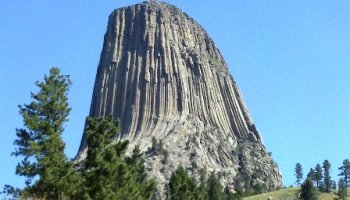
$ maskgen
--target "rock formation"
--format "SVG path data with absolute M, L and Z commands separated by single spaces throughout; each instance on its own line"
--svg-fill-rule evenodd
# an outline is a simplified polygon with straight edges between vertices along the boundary
M 161 185 L 170 177 L 171 173 L 180 164 L 188 169 L 194 177 L 198 177 L 198 169 L 206 166 L 208 170 L 214 170 L 223 174 L 223 183 L 231 188 L 253 186 L 259 184 L 274 188 L 281 186 L 281 177 L 276 164 L 267 153 L 258 131 L 253 123 L 238 87 L 229 72 L 226 64 L 222 56 L 212 40 L 201 26 L 179 9 L 169 4 L 157 2 L 145 2 L 131 6 L 117 9 L 109 16 L 108 25 L 96 77 L 91 106 L 90 116 L 103 116 L 112 115 L 121 121 L 121 133 L 119 139 L 129 139 L 131 143 L 130 150 L 137 144 L 145 152 L 147 168 L 151 176 L 155 176 Z M 162 152 L 154 153 L 149 150 L 152 144 L 152 139 L 162 143 Z M 83 159 L 87 148 L 83 137 L 78 156 Z

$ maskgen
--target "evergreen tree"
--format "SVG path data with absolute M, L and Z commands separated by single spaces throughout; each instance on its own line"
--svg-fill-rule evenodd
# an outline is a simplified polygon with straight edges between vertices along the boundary
M 342 176 L 344 181 L 345 181 L 346 185 L 349 186 L 350 182 L 350 163 L 349 159 L 345 159 L 343 162 L 343 165 L 338 169 L 341 171 L 339 175 L 337 176 Z
M 324 176 L 324 191 L 327 192 L 331 192 L 332 186 L 331 178 L 330 173 L 330 171 L 331 165 L 328 160 L 326 160 L 323 162 Z
M 225 198 L 223 199 L 228 200 L 240 200 L 242 199 L 241 195 L 242 196 L 238 191 L 236 193 L 232 193 L 227 186 L 226 186 L 224 190 L 224 194 Z
M 64 152 L 65 145 L 61 137 L 64 130 L 64 123 L 68 120 L 68 116 L 71 109 L 68 104 L 68 93 L 71 83 L 69 76 L 60 74 L 59 68 L 51 68 L 49 76 L 45 75 L 42 82 L 37 81 L 36 85 L 39 89 L 38 94 L 31 93 L 32 102 L 19 106 L 20 110 L 20 114 L 23 118 L 25 128 L 17 129 L 16 132 L 17 138 L 14 143 L 17 146 L 13 155 L 25 157 L 16 167 L 16 174 L 26 177 L 26 187 L 22 192 L 22 196 L 52 199 L 57 199 L 66 195 L 70 195 L 77 191 L 79 179 L 74 170 L 71 162 L 68 162 Z M 32 179 L 38 177 L 37 181 L 32 184 Z
M 171 176 L 169 183 L 170 196 L 170 200 L 204 200 L 205 198 L 193 180 L 189 177 L 187 173 L 183 167 L 179 166 L 176 170 Z
M 211 173 L 208 179 L 207 186 L 208 196 L 210 200 L 224 200 L 223 186 L 221 184 L 217 174 L 214 173 L 216 172 L 211 172 Z
M 312 168 L 310 168 L 310 170 L 307 175 L 307 178 L 311 178 L 309 179 L 314 180 L 315 170 Z
M 208 197 L 207 185 L 208 185 L 207 177 L 207 173 L 208 173 L 206 168 L 201 168 L 199 171 L 200 177 L 199 182 L 200 180 L 199 188 L 200 192 L 204 195 L 202 196 Z
M 78 170 L 73 168 L 73 163 L 67 159 L 64 153 L 64 144 L 61 137 L 64 130 L 64 123 L 68 120 L 68 116 L 71 109 L 68 105 L 68 93 L 71 83 L 68 76 L 61 75 L 59 69 L 51 68 L 49 76 L 45 76 L 43 82 L 36 82 L 40 92 L 31 95 L 33 102 L 20 106 L 20 113 L 23 118 L 25 128 L 17 129 L 18 139 L 14 140 L 17 146 L 13 155 L 25 157 L 16 169 L 16 173 L 26 177 L 26 187 L 22 190 L 6 185 L 3 192 L 13 194 L 14 198 L 19 197 L 26 199 L 114 199 L 136 200 L 150 199 L 156 188 L 156 182 L 152 180 L 146 180 L 146 174 L 143 156 L 140 150 L 137 146 L 130 157 L 124 156 L 128 145 L 128 141 L 113 142 L 118 134 L 118 122 L 109 117 L 105 118 L 88 118 L 85 132 L 88 148 L 86 160 L 80 165 Z
M 199 170 L 200 177 L 199 178 L 199 187 L 192 178 L 191 179 L 183 168 L 183 167 L 179 166 L 175 172 L 171 176 L 169 183 L 166 187 L 166 193 L 167 199 L 172 200 L 198 200 L 196 199 L 203 200 L 238 200 L 242 199 L 243 194 L 239 191 L 233 194 L 227 186 L 226 186 L 224 190 L 220 180 L 221 175 L 212 171 L 208 178 L 206 167 Z
M 144 161 L 139 149 L 135 148 L 131 157 L 124 158 L 129 141 L 120 141 L 114 144 L 113 141 L 118 135 L 119 125 L 118 121 L 113 120 L 112 117 L 101 118 L 94 118 L 88 117 L 86 128 L 85 130 L 88 148 L 85 168 L 83 171 L 84 183 L 84 187 L 80 196 L 81 199 L 89 199 L 100 200 L 107 199 L 116 200 L 120 199 L 127 200 L 150 199 L 156 188 L 156 184 L 154 180 L 147 181 L 144 166 Z
M 300 195 L 300 199 L 303 200 L 317 200 L 318 198 L 317 191 L 315 187 L 313 185 L 312 180 L 308 178 L 301 186 Z
M 9 198 L 6 198 L 9 197 L 13 197 L 9 199 L 10 199 L 17 200 L 21 198 L 21 190 L 18 188 L 16 188 L 10 185 L 5 185 L 2 192 L 0 192 L 0 194 L 5 194 L 6 196 L 8 197 L 6 197 L 2 197 L 4 198 L 2 199 L 7 199 Z
M 315 168 L 314 179 L 316 182 L 316 186 L 318 189 L 321 179 L 322 181 L 323 175 L 323 173 L 322 168 L 320 164 L 317 164 Z
M 139 150 L 139 146 L 136 146 L 133 151 L 131 157 L 125 157 L 125 160 L 129 167 L 129 169 L 131 172 L 131 173 L 135 175 L 134 179 L 135 178 L 137 182 L 144 182 L 146 179 L 147 174 L 145 170 L 145 161 L 142 154 L 140 148 Z
M 348 195 L 347 194 L 347 185 L 345 181 L 345 179 L 341 178 L 338 183 L 338 195 L 340 199 L 346 200 Z
M 332 189 L 334 192 L 337 188 L 337 184 L 336 181 L 333 180 L 331 181 L 332 185 Z
M 303 177 L 302 166 L 300 163 L 297 163 L 295 167 L 295 171 L 296 181 L 297 185 L 299 186 Z
M 311 167 L 308 173 L 306 178 L 311 180 L 313 182 L 315 179 L 315 170 L 312 168 Z

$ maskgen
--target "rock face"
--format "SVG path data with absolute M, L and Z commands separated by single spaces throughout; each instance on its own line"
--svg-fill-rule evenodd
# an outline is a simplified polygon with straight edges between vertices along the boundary
M 112 115 L 121 121 L 121 133 L 119 139 L 129 139 L 131 143 L 130 150 L 137 144 L 145 152 L 147 168 L 151 176 L 155 176 L 161 185 L 167 180 L 178 165 L 185 166 L 194 177 L 198 177 L 198 170 L 203 167 L 223 173 L 223 183 L 231 188 L 252 186 L 262 184 L 269 188 L 281 187 L 281 177 L 276 164 L 267 153 L 260 136 L 251 119 L 238 87 L 229 72 L 226 63 L 214 43 L 203 28 L 191 18 L 174 6 L 165 3 L 153 2 L 144 2 L 139 4 L 115 10 L 110 15 L 106 34 L 96 77 L 90 112 L 90 116 L 103 116 Z M 162 143 L 162 150 L 157 152 L 151 149 L 152 139 Z M 83 159 L 87 148 L 83 137 L 78 156 Z

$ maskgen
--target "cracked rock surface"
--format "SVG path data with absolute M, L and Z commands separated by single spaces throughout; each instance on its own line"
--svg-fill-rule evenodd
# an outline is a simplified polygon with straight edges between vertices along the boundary
M 145 152 L 147 169 L 150 175 L 156 177 L 161 191 L 164 184 L 170 177 L 171 173 L 180 164 L 189 170 L 192 175 L 198 178 L 198 170 L 206 166 L 209 171 L 214 170 L 223 174 L 223 183 L 233 189 L 237 187 L 248 187 L 248 185 L 264 184 L 269 188 L 276 188 L 282 186 L 281 177 L 277 165 L 268 154 L 262 142 L 260 135 L 251 118 L 238 87 L 230 73 L 222 56 L 212 40 L 201 26 L 186 14 L 174 6 L 165 3 L 155 2 L 145 2 L 135 5 L 114 10 L 109 17 L 108 24 L 97 72 L 90 110 L 90 116 L 105 116 L 112 115 L 121 121 L 121 131 L 119 139 L 130 139 L 130 152 L 136 144 Z M 162 142 L 162 152 L 152 152 L 148 150 L 151 146 L 152 137 Z M 77 159 L 84 159 L 87 146 L 83 137 Z

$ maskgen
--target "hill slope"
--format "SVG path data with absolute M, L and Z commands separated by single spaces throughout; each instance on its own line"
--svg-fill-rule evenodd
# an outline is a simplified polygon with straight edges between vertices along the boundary
M 267 199 L 272 196 L 272 200 L 294 200 L 296 199 L 296 195 L 299 189 L 300 188 L 294 187 L 296 188 L 292 188 L 282 189 L 277 191 L 261 194 L 244 198 L 244 200 L 262 200 Z M 333 200 L 338 195 L 326 193 L 320 193 L 319 198 L 321 200 Z

